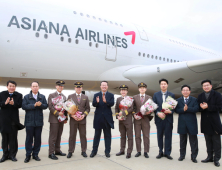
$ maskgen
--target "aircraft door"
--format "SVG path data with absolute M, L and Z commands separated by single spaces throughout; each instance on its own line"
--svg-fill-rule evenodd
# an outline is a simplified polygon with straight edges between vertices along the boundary
M 115 62 L 117 58 L 117 50 L 116 39 L 114 35 L 106 35 L 106 54 L 105 58 L 106 60 Z

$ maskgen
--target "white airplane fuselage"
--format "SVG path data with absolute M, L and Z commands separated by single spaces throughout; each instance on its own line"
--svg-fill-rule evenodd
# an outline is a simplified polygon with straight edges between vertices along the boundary
M 23 86 L 32 80 L 39 80 L 43 82 L 41 87 L 47 87 L 52 85 L 55 80 L 61 79 L 66 80 L 71 83 L 75 80 L 83 81 L 85 84 L 90 83 L 86 90 L 98 90 L 98 83 L 102 80 L 109 80 L 112 89 L 116 89 L 122 83 L 129 84 L 135 91 L 136 85 L 122 74 L 132 68 L 139 66 L 166 65 L 168 62 L 170 67 L 175 65 L 169 63 L 173 63 L 194 60 L 217 58 L 222 58 L 218 54 L 205 48 L 182 41 L 178 39 L 157 36 L 149 33 L 149 31 L 132 24 L 118 23 L 108 20 L 96 17 L 95 20 L 91 14 L 83 13 L 82 17 L 80 11 L 68 10 L 57 8 L 49 8 L 37 3 L 28 2 L 28 3 L 6 0 L 0 1 L 0 69 L 0 84 L 3 85 L 7 79 L 15 79 L 20 82 Z M 130 32 L 135 32 L 135 42 L 132 44 L 132 35 L 124 35 Z M 156 91 L 159 87 L 152 87 L 148 86 L 151 91 Z M 171 90 L 178 88 L 181 84 L 172 87 Z

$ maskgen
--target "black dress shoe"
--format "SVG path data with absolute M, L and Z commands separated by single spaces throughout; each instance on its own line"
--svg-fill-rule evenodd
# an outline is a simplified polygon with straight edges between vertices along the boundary
M 8 157 L 3 156 L 0 160 L 0 164 L 1 163 L 5 161 L 8 160 Z
M 186 158 L 182 156 L 181 156 L 178 158 L 178 161 L 184 161 L 182 160 Z
M 87 156 L 86 152 L 82 152 L 81 155 L 86 158 Z
M 215 161 L 214 164 L 216 167 L 219 167 L 220 165 L 219 161 Z
M 197 163 L 197 162 L 196 158 L 192 158 L 192 160 L 191 158 L 192 162 Z
M 34 156 L 33 155 L 33 159 L 37 161 L 41 161 L 41 160 L 38 156 L 38 155 Z
M 108 158 L 110 158 L 110 154 L 109 153 L 105 153 L 105 156 Z
M 165 155 L 166 158 L 172 160 L 173 158 L 169 155 Z
M 93 158 L 97 153 L 92 152 L 90 155 L 91 158 Z
M 124 155 L 125 153 L 121 151 L 120 152 L 115 155 L 117 156 Z
M 55 155 L 64 156 L 66 156 L 66 154 L 61 152 L 61 150 L 59 153 L 55 153 Z
M 156 156 L 157 159 L 161 159 L 159 158 L 163 157 L 163 153 L 158 153 L 160 154 Z
M 26 156 L 25 161 L 24 159 L 24 163 L 28 163 L 30 160 L 31 156 Z
M 48 156 L 50 159 L 54 160 L 58 160 L 58 157 L 55 156 L 55 154 L 52 154 Z
M 139 152 L 134 156 L 137 157 L 141 156 L 141 152 Z
M 202 163 L 213 162 L 213 158 L 209 158 L 207 157 L 206 159 L 201 161 Z
M 145 158 L 149 158 L 148 154 L 146 153 L 148 152 L 144 152 L 144 154 Z
M 14 162 L 16 162 L 18 160 L 14 157 L 10 157 L 12 158 L 8 158 Z
M 127 159 L 131 158 L 131 153 L 127 153 L 126 157 Z
M 72 153 L 70 151 L 67 156 L 67 158 L 71 158 L 72 157 Z

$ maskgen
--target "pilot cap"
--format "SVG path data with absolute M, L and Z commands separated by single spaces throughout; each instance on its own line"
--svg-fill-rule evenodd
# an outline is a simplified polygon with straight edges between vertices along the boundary
M 65 82 L 62 80 L 60 80 L 56 82 L 56 85 L 63 86 L 64 86 Z
M 121 90 L 128 90 L 128 86 L 126 85 L 122 85 L 118 88 Z
M 83 83 L 81 82 L 75 82 L 74 85 L 76 88 L 80 88 L 83 87 Z
M 144 87 L 147 88 L 147 85 L 144 83 L 142 82 L 138 84 L 139 89 L 140 87 Z

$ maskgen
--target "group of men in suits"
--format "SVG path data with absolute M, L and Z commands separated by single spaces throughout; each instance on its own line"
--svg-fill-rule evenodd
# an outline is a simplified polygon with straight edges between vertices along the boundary
M 82 156 L 87 158 L 86 118 L 90 111 L 89 100 L 87 96 L 82 93 L 83 87 L 83 82 L 78 82 L 74 83 L 75 89 L 75 93 L 68 96 L 68 99 L 73 100 L 82 114 L 80 118 L 75 115 L 70 115 L 65 111 L 60 111 L 56 110 L 51 100 L 61 95 L 65 102 L 67 97 L 62 93 L 65 83 L 62 79 L 56 82 L 56 92 L 49 95 L 47 104 L 45 96 L 39 93 L 39 83 L 35 81 L 31 83 L 31 91 L 22 100 L 22 95 L 15 91 L 17 83 L 13 81 L 8 81 L 7 86 L 8 90 L 0 93 L 0 129 L 2 136 L 2 142 L 3 156 L 0 163 L 8 159 L 13 161 L 17 161 L 16 156 L 18 150 L 17 135 L 18 131 L 25 127 L 20 123 L 18 109 L 22 107 L 26 112 L 25 118 L 26 138 L 25 146 L 26 152 L 26 156 L 25 163 L 29 162 L 31 154 L 36 161 L 40 161 L 38 155 L 41 145 L 41 135 L 43 123 L 43 110 L 49 107 L 50 112 L 49 117 L 50 128 L 49 137 L 49 158 L 55 160 L 59 158 L 55 155 L 63 156 L 67 155 L 61 151 L 60 143 L 64 125 L 69 120 L 70 125 L 69 148 L 67 158 L 71 158 L 75 150 L 77 130 L 79 130 L 81 144 Z M 197 137 L 198 131 L 196 113 L 201 111 L 201 131 L 205 137 L 208 157 L 201 162 L 214 162 L 215 166 L 220 166 L 219 161 L 221 157 L 221 141 L 222 127 L 219 113 L 222 107 L 222 99 L 221 94 L 212 89 L 211 80 L 205 80 L 201 82 L 204 92 L 199 95 L 197 99 L 191 96 L 191 87 L 187 85 L 181 86 L 182 97 L 177 99 L 178 103 L 175 110 L 166 109 L 162 110 L 162 105 L 166 100 L 168 96 L 175 98 L 174 94 L 168 91 L 168 80 L 162 78 L 159 83 L 161 91 L 154 93 L 153 100 L 158 106 L 154 113 L 157 132 L 157 139 L 159 150 L 159 154 L 155 157 L 159 159 L 163 156 L 171 160 L 172 142 L 173 118 L 173 112 L 179 113 L 178 122 L 178 132 L 180 135 L 180 154 L 179 161 L 185 160 L 187 140 L 188 135 L 191 149 L 191 160 L 197 164 L 196 158 L 198 154 L 198 141 Z M 119 86 L 121 97 L 117 98 L 115 107 L 116 117 L 119 121 L 119 129 L 121 137 L 120 142 L 120 152 L 115 156 L 125 155 L 126 139 L 128 139 L 128 147 L 126 157 L 127 159 L 131 158 L 131 154 L 133 149 L 133 124 L 135 134 L 136 148 L 137 152 L 135 157 L 141 156 L 141 130 L 143 134 L 144 152 L 144 158 L 149 158 L 150 140 L 150 121 L 153 119 L 152 112 L 146 112 L 142 119 L 138 119 L 138 114 L 142 105 L 149 99 L 153 97 L 146 95 L 147 85 L 142 82 L 138 84 L 139 95 L 133 96 L 133 104 L 125 110 L 126 116 L 124 120 L 120 115 L 123 111 L 119 109 L 119 104 L 127 96 L 128 90 L 128 85 L 123 85 Z M 114 129 L 114 123 L 111 108 L 114 104 L 114 95 L 108 91 L 108 81 L 102 81 L 100 85 L 101 91 L 95 94 L 93 100 L 92 104 L 95 108 L 93 127 L 95 131 L 93 142 L 93 149 L 90 155 L 91 159 L 97 154 L 102 130 L 104 134 L 105 148 L 105 156 L 109 159 L 111 148 L 111 129 Z M 66 116 L 65 120 L 60 123 L 58 116 Z

